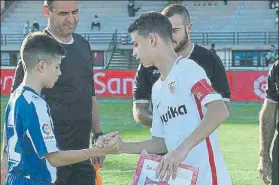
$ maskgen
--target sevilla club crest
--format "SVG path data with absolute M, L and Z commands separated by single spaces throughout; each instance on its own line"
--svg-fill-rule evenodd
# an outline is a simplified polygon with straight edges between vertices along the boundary
M 175 88 L 176 83 L 174 80 L 172 83 L 171 81 L 168 85 L 168 89 L 169 88 L 171 94 L 174 94 L 175 90 L 176 86 Z

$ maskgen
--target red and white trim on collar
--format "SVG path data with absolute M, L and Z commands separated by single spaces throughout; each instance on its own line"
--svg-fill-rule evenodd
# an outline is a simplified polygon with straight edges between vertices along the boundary
M 188 55 L 187 56 L 179 55 L 178 59 L 176 60 L 176 64 L 179 64 L 177 63 L 181 60 L 179 59 L 186 58 L 188 59 L 191 55 L 193 51 L 195 46 L 193 42 L 192 44 L 192 48 Z
M 179 55 L 179 56 L 176 60 L 175 64 L 177 65 L 182 58 L 187 58 L 182 55 Z

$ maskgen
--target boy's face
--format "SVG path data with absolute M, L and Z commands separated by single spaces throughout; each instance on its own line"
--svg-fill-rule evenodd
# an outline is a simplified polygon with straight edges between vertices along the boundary
M 43 79 L 43 86 L 46 88 L 52 88 L 58 80 L 61 73 L 60 66 L 62 57 L 56 57 L 54 60 L 50 61 L 47 63 L 45 63 L 45 65 L 44 69 L 42 73 Z
M 133 56 L 137 58 L 136 59 L 140 60 L 140 61 L 144 67 L 149 67 L 154 65 L 154 51 L 152 45 L 151 41 L 150 43 L 150 38 L 145 38 L 139 35 L 135 32 L 132 32 L 131 35 L 131 42 L 133 46 Z

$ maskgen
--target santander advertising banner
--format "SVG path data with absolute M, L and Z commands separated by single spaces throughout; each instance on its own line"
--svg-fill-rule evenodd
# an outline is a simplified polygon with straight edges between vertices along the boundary
M 231 99 L 232 101 L 255 102 L 262 102 L 265 95 L 265 90 L 267 86 L 267 72 L 252 72 L 232 71 L 228 71 L 227 74 L 232 95 Z M 136 71 L 134 70 L 94 70 L 94 75 L 96 94 L 97 97 L 116 98 L 132 98 L 132 85 L 133 81 Z M 12 83 L 13 83 L 14 69 L 1 69 L 1 82 L 0 86 L 1 90 L 1 95 L 9 95 Z

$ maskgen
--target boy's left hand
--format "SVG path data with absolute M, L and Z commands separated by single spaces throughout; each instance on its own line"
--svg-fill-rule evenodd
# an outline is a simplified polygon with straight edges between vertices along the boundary
M 188 154 L 188 151 L 181 151 L 177 148 L 164 155 L 162 158 L 158 167 L 156 171 L 156 175 L 157 179 L 159 177 L 161 181 L 169 181 L 170 177 L 172 177 L 173 181 L 176 177 L 178 168 L 182 161 L 184 161 L 184 160 Z M 164 179 L 165 176 L 165 180 Z

